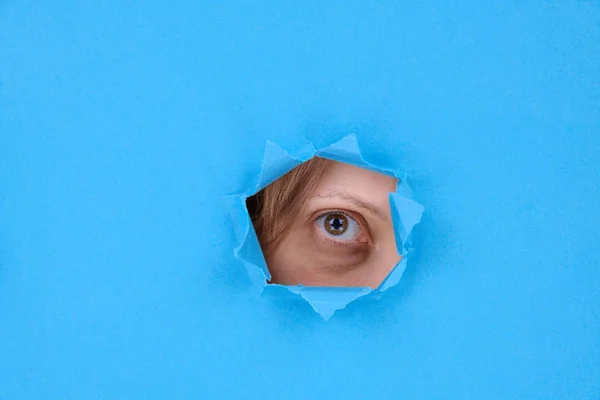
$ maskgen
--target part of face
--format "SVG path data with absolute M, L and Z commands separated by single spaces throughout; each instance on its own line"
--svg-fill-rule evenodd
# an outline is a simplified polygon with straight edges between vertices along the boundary
M 314 191 L 305 202 L 302 212 L 297 215 L 286 235 L 267 261 L 274 283 L 289 285 L 320 286 L 357 286 L 377 288 L 401 259 L 396 247 L 388 197 L 388 193 L 395 191 L 397 180 L 392 177 L 347 164 L 336 162 L 325 173 L 318 182 Z M 319 217 L 339 211 L 351 218 L 350 224 L 358 223 L 361 234 L 356 240 L 338 240 L 323 229 L 323 217 L 318 223 Z

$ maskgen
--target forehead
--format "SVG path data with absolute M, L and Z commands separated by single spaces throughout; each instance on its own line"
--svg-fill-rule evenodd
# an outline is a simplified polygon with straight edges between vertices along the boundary
M 363 196 L 374 195 L 384 195 L 387 199 L 387 193 L 395 191 L 396 187 L 397 179 L 387 175 L 362 168 L 352 165 L 335 161 L 331 166 L 323 175 L 317 183 L 315 191 L 317 194 L 334 189 L 339 189 L 353 192 Z

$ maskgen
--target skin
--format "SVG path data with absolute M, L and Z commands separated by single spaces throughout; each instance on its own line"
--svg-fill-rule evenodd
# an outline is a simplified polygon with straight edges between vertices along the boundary
M 286 236 L 267 261 L 272 277 L 272 282 L 286 285 L 323 286 L 356 286 L 377 288 L 401 259 L 396 247 L 388 197 L 388 193 L 395 191 L 397 182 L 395 178 L 344 163 L 335 163 L 321 178 L 312 194 L 305 203 L 302 211 L 295 219 Z M 325 218 L 335 212 L 345 213 L 351 231 L 347 230 L 343 239 L 328 232 L 325 226 Z

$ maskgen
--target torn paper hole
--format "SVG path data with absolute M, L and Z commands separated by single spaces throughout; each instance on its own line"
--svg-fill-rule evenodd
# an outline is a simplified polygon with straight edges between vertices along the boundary
M 282 287 L 306 300 L 325 320 L 357 298 L 386 290 L 399 282 L 411 251 L 410 236 L 412 229 L 420 220 L 424 207 L 412 199 L 412 193 L 403 174 L 381 168 L 363 158 L 355 135 L 350 135 L 325 148 L 304 147 L 296 152 L 287 152 L 271 142 L 267 142 L 261 174 L 243 193 L 235 195 L 239 245 L 234 250 L 235 255 L 244 265 L 254 286 L 260 291 L 273 286 Z

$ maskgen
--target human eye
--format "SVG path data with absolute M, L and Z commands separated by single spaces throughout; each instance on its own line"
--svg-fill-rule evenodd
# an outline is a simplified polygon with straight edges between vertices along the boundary
M 345 242 L 366 242 L 366 234 L 361 227 L 357 219 L 345 212 L 337 211 L 331 211 L 320 215 L 315 221 L 320 233 L 330 240 Z

